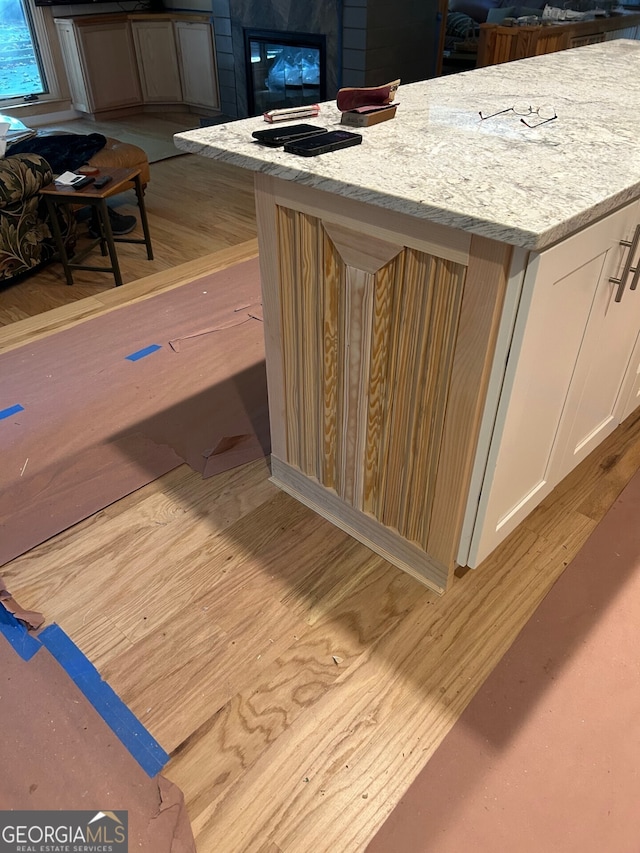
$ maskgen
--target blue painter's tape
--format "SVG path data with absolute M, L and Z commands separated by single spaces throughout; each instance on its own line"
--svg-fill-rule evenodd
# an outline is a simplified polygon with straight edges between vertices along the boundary
M 0 410 L 0 420 L 7 418 L 24 410 L 24 406 L 17 404 L 16 405 Z
M 41 647 L 39 640 L 28 633 L 27 628 L 0 604 L 0 632 L 8 641 L 23 660 L 29 661 Z
M 161 345 L 156 344 L 152 344 L 125 357 L 128 360 L 132 361 L 136 361 L 145 357 L 153 353 L 162 348 Z
M 106 682 L 101 677 L 98 671 L 67 635 L 57 625 L 53 624 L 44 629 L 39 635 L 39 640 L 56 659 L 137 761 L 150 777 L 157 775 L 168 761 L 169 756 Z

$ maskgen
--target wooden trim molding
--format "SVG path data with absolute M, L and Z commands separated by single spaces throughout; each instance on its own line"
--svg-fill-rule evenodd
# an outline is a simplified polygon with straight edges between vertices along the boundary
M 341 225 L 349 229 L 392 244 L 400 242 L 402 246 L 414 248 L 427 253 L 434 250 L 443 258 L 466 265 L 468 259 L 471 234 L 448 226 L 430 222 L 352 199 L 343 197 L 257 172 L 254 177 L 256 189 L 271 197 L 274 203 L 321 219 L 326 224 Z

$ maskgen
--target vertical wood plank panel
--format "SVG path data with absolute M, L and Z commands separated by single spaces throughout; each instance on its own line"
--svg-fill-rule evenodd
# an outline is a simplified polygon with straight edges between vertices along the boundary
M 387 472 L 382 520 L 384 524 L 399 530 L 401 520 L 405 486 L 409 467 L 412 463 L 407 454 L 407 435 L 415 400 L 415 371 L 417 344 L 419 338 L 422 314 L 420 303 L 423 291 L 421 255 L 413 250 L 406 250 L 406 261 L 402 286 L 403 298 L 398 314 L 397 337 L 397 358 L 392 376 L 390 429 L 387 434 L 387 440 L 385 464 Z
M 345 312 L 343 332 L 345 343 L 344 375 L 341 456 L 341 464 L 344 474 L 342 481 L 343 490 L 341 496 L 354 507 L 361 508 L 363 495 L 370 364 L 370 350 L 373 304 L 373 278 L 371 274 L 347 266 Z
M 412 322 L 406 332 L 412 339 L 410 351 L 410 362 L 405 365 L 406 381 L 406 396 L 404 404 L 406 419 L 403 456 L 404 460 L 404 470 L 401 487 L 396 528 L 406 537 L 407 519 L 411 506 L 416 509 L 421 497 L 412 492 L 414 481 L 413 472 L 420 467 L 421 459 L 416 456 L 416 435 L 421 425 L 421 419 L 430 406 L 428 399 L 425 406 L 424 375 L 424 355 L 434 323 L 437 324 L 438 316 L 434 317 L 432 312 L 433 288 L 430 284 L 429 276 L 434 260 L 423 253 L 415 253 L 414 263 L 415 271 L 413 278 L 411 310 L 413 314 Z M 430 441 L 423 450 L 426 454 L 432 446 Z
M 434 490 L 433 509 L 425 548 L 432 557 L 446 565 L 454 566 L 458 544 L 478 433 L 507 281 L 508 269 L 512 251 L 510 246 L 485 238 L 473 236 L 459 322 L 436 481 Z
M 321 368 L 318 357 L 319 340 L 318 335 L 319 302 L 318 259 L 317 255 L 318 239 L 318 224 L 317 219 L 298 213 L 295 218 L 298 253 L 298 278 L 297 282 L 299 329 L 302 333 L 297 333 L 298 353 L 298 369 L 299 385 L 298 390 L 301 445 L 301 470 L 314 477 L 318 477 L 319 410 L 322 393 Z
M 422 300 L 423 320 L 416 361 L 415 376 L 415 400 L 409 432 L 409 445 L 408 449 L 409 465 L 406 477 L 406 486 L 404 508 L 401 527 L 406 537 L 415 541 L 417 528 L 425 510 L 425 491 L 421 488 L 429 469 L 434 449 L 432 422 L 434 417 L 433 404 L 434 379 L 430 357 L 437 339 L 440 302 L 437 275 L 438 261 L 430 256 L 424 256 L 423 296 Z
M 399 357 L 399 350 L 402 333 L 402 309 L 404 298 L 405 269 L 407 257 L 406 250 L 398 257 L 395 266 L 395 279 L 391 285 L 392 289 L 391 319 L 389 325 L 386 396 L 382 403 L 383 416 L 382 431 L 379 453 L 379 472 L 377 494 L 373 515 L 384 524 L 384 512 L 385 496 L 388 485 L 389 468 L 387 462 L 393 438 L 394 385 Z
M 297 251 L 295 233 L 295 212 L 278 206 L 277 210 L 278 226 L 280 274 L 280 291 L 282 334 L 282 346 L 284 381 L 284 395 L 286 414 L 287 462 L 299 468 L 302 460 L 302 438 L 300 432 L 299 396 L 300 378 L 298 372 L 298 306 L 296 282 Z
M 282 320 L 278 225 L 277 209 L 273 199 L 272 186 L 273 179 L 269 176 L 256 174 L 255 179 L 255 198 L 258 226 L 259 261 L 260 265 L 264 320 L 264 332 L 268 390 L 268 399 L 272 454 L 283 460 L 287 460 L 286 407 L 284 396 L 284 369 L 282 353 Z
M 403 262 L 403 257 L 394 260 L 381 269 L 376 276 L 372 328 L 368 418 L 366 431 L 365 472 L 362 509 L 374 515 L 379 497 L 381 467 L 381 447 L 383 443 L 383 429 L 388 402 L 389 384 L 389 345 L 393 308 L 393 297 L 398 268 Z
M 426 355 L 424 398 L 427 404 L 417 441 L 415 457 L 418 462 L 411 487 L 415 511 L 410 513 L 405 534 L 412 540 L 424 544 L 432 509 L 438 461 L 444 422 L 448 392 L 448 383 L 443 382 L 441 377 L 451 377 L 455 344 L 455 332 L 459 319 L 466 269 L 462 266 L 435 259 L 432 264 L 434 293 L 432 335 Z
M 338 333 L 337 359 L 338 379 L 338 392 L 336 413 L 337 435 L 336 455 L 337 457 L 336 490 L 339 496 L 344 497 L 346 486 L 345 482 L 346 476 L 345 462 L 346 456 L 344 423 L 345 413 L 345 365 L 347 358 L 346 319 L 348 311 L 347 274 L 344 262 L 338 252 L 340 271 L 340 284 L 337 297 L 338 311 L 337 325 Z
M 339 400 L 341 396 L 338 369 L 339 343 L 339 297 L 343 270 L 337 252 L 327 235 L 323 232 L 322 239 L 324 272 L 323 290 L 324 294 L 323 331 L 324 381 L 323 408 L 323 440 L 324 454 L 321 480 L 328 488 L 337 489 L 337 452 L 338 414 Z
M 316 219 L 316 227 L 314 236 L 315 246 L 315 274 L 316 278 L 315 293 L 315 322 L 316 350 L 315 355 L 317 379 L 315 418 L 316 439 L 315 443 L 316 455 L 314 467 L 316 479 L 322 482 L 324 466 L 324 416 L 325 382 L 324 333 L 324 302 L 325 298 L 324 279 L 324 230 L 320 221 Z

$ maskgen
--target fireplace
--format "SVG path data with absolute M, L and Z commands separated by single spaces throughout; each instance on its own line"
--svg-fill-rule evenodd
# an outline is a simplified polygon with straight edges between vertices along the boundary
M 259 115 L 267 110 L 312 104 L 326 99 L 326 36 L 317 34 L 282 32 L 266 30 L 244 29 L 248 115 Z
M 394 0 L 391 13 L 388 0 L 303 0 L 207 0 L 212 10 L 221 111 L 229 117 L 246 117 L 280 105 L 301 105 L 334 98 L 340 86 L 375 86 L 399 77 L 406 83 L 433 75 L 438 5 L 445 0 Z M 282 65 L 296 66 L 296 61 L 287 51 L 292 45 L 298 48 L 319 51 L 320 55 L 299 64 L 297 78 L 272 73 L 270 85 L 264 85 L 269 76 L 268 65 L 279 57 Z M 249 47 L 246 39 L 252 35 Z

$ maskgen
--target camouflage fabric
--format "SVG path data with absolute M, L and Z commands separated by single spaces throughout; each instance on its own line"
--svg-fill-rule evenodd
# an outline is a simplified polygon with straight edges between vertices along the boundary
M 55 253 L 55 243 L 49 224 L 46 205 L 39 193 L 40 188 L 51 182 L 53 175 L 51 168 L 45 159 L 35 154 L 19 154 L 0 158 L 0 282 L 4 281 L 37 269 L 42 264 L 51 259 Z M 75 245 L 76 233 L 75 218 L 70 210 L 59 208 L 59 219 L 61 231 L 67 248 L 70 253 Z

